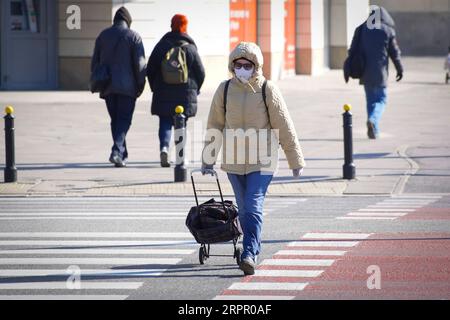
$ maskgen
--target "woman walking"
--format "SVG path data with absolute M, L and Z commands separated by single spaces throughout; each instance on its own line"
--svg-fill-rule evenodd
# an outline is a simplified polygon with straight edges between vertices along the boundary
M 196 115 L 197 111 L 197 96 L 200 92 L 205 76 L 205 71 L 194 40 L 187 33 L 188 20 L 186 16 L 179 14 L 175 14 L 171 20 L 171 31 L 165 34 L 157 44 L 152 52 L 147 65 L 147 75 L 150 86 L 153 93 L 151 109 L 152 115 L 159 115 L 160 163 L 162 167 L 171 167 L 168 158 L 168 152 L 172 131 L 174 111 L 176 106 L 181 105 L 184 107 L 184 114 L 187 119 Z M 172 75 L 179 75 L 178 66 L 182 71 L 182 79 Z M 172 57 L 178 58 L 172 61 Z
M 247 275 L 254 274 L 258 256 L 261 250 L 261 235 L 263 220 L 263 206 L 266 192 L 277 167 L 278 155 L 278 145 L 281 144 L 294 177 L 299 177 L 305 164 L 301 149 L 293 123 L 291 119 L 285 102 L 279 90 L 274 83 L 266 80 L 262 73 L 263 57 L 260 49 L 255 43 L 241 42 L 231 53 L 229 57 L 229 70 L 234 77 L 230 80 L 222 82 L 216 91 L 210 109 L 207 126 L 208 136 L 214 136 L 214 132 L 220 132 L 220 136 L 209 143 L 208 138 L 202 156 L 202 173 L 206 174 L 208 169 L 212 169 L 223 141 L 224 148 L 221 169 L 225 171 L 233 188 L 239 212 L 239 219 L 243 232 L 243 252 L 241 258 L 240 269 Z M 257 143 L 235 142 L 239 132 L 245 132 L 244 139 L 256 138 Z M 210 148 L 215 142 L 216 148 Z

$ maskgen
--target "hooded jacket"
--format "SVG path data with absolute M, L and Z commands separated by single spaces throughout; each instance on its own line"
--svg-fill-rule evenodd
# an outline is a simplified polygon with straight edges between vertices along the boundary
M 223 133 L 216 138 L 219 138 L 217 152 L 211 152 L 211 140 L 207 137 L 202 159 L 204 164 L 215 164 L 220 146 L 223 146 L 221 169 L 229 173 L 244 175 L 258 171 L 265 171 L 272 172 L 276 171 L 278 164 L 278 151 L 280 143 L 284 151 L 291 169 L 304 167 L 305 163 L 294 125 L 289 114 L 286 104 L 277 86 L 271 81 L 267 81 L 266 94 L 267 109 L 264 103 L 262 92 L 262 88 L 265 78 L 262 73 L 263 57 L 260 48 L 254 43 L 241 42 L 230 54 L 228 68 L 234 77 L 230 80 L 227 96 L 226 112 L 224 106 L 224 89 L 227 81 L 222 82 L 219 86 L 214 95 L 208 118 L 207 129 L 217 129 L 214 131 Z M 248 83 L 244 84 L 235 77 L 233 62 L 241 57 L 253 62 L 255 70 Z M 248 137 L 247 143 L 242 139 L 226 136 L 240 131 Z M 279 131 L 274 134 L 261 135 L 262 129 L 275 129 Z M 257 144 L 253 144 L 249 141 L 254 138 Z M 265 159 L 266 151 L 270 161 Z M 242 156 L 241 161 L 238 160 L 239 155 Z M 227 133 L 226 129 L 233 129 Z M 213 132 L 208 130 L 207 135 Z
M 128 22 L 120 13 L 123 12 L 119 10 L 115 16 L 113 26 L 102 31 L 96 40 L 93 56 L 91 62 L 91 73 L 98 64 L 109 64 L 111 75 L 111 83 L 103 92 L 99 92 L 102 99 L 111 94 L 119 94 L 129 96 L 135 98 L 139 97 L 143 91 L 145 86 L 145 78 L 146 64 L 144 47 L 140 35 L 129 28 Z
M 365 66 L 363 75 L 359 82 L 362 84 L 377 87 L 386 87 L 388 79 L 389 58 L 391 58 L 398 73 L 403 73 L 403 67 L 401 61 L 401 52 L 396 40 L 395 25 L 394 21 L 386 9 L 380 6 L 380 21 L 381 23 L 379 27 L 375 26 L 369 29 L 367 21 L 358 27 L 361 31 L 361 39 L 359 44 L 356 43 L 354 35 L 349 54 L 359 45 L 363 54 L 365 61 Z
M 174 32 L 167 32 L 157 44 L 152 52 L 147 65 L 147 75 L 150 86 L 153 93 L 151 108 L 151 114 L 161 116 L 172 116 L 175 114 L 174 110 L 176 106 L 181 105 L 184 107 L 184 114 L 188 117 L 192 117 L 196 115 L 197 109 L 197 96 L 199 93 L 205 77 L 205 71 L 200 57 L 197 51 L 197 47 L 193 39 L 188 35 L 184 33 Z M 188 82 L 185 84 L 168 84 L 163 81 L 161 70 L 161 63 L 164 56 L 174 45 L 179 45 L 186 42 L 188 44 L 182 48 L 185 50 L 188 70 Z

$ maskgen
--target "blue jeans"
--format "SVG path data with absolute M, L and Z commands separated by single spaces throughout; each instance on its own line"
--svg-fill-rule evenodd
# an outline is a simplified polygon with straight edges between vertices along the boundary
M 159 131 L 160 151 L 164 148 L 169 148 L 172 132 L 172 128 L 174 125 L 174 120 L 172 116 L 159 116 Z M 187 122 L 188 118 L 185 119 L 186 124 L 187 126 Z
M 239 219 L 243 232 L 243 250 L 242 259 L 249 257 L 254 260 L 257 255 L 259 255 L 261 248 L 261 235 L 263 219 L 263 206 L 266 192 L 273 177 L 273 175 L 260 174 L 261 172 L 254 172 L 246 175 L 228 174 L 228 178 L 233 188 L 239 212 Z
M 134 114 L 136 99 L 128 96 L 116 94 L 112 94 L 105 97 L 106 104 L 111 121 L 110 123 L 113 142 L 111 153 L 119 155 L 123 159 L 128 159 L 128 153 L 126 143 L 126 136 L 132 122 L 133 112 Z
M 374 126 L 375 135 L 378 136 L 380 131 L 379 123 L 382 115 L 386 106 L 387 98 L 387 91 L 386 87 L 379 87 L 364 85 L 366 95 L 367 107 L 368 121 L 372 122 Z
M 173 118 L 169 116 L 159 116 L 159 131 L 160 151 L 164 148 L 169 148 L 171 137 L 173 122 Z

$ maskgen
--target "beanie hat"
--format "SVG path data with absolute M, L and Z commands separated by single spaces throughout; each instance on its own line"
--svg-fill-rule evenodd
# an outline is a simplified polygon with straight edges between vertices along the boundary
M 177 14 L 173 16 L 171 22 L 171 28 L 173 32 L 185 33 L 187 32 L 187 28 L 188 20 L 186 16 L 181 14 Z
M 118 9 L 114 17 L 114 22 L 121 20 L 126 22 L 129 28 L 131 26 L 132 20 L 131 16 L 129 12 L 126 8 L 122 6 L 122 7 Z

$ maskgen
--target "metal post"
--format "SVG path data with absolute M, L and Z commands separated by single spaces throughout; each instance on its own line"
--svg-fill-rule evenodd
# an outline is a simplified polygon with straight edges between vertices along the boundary
M 174 117 L 175 131 L 175 135 L 176 161 L 176 165 L 174 169 L 174 182 L 183 182 L 187 181 L 187 171 L 184 165 L 184 148 L 186 144 L 186 117 L 183 113 L 185 109 L 181 106 L 176 106 L 175 111 L 176 115 Z
M 6 106 L 5 111 L 6 115 L 4 116 L 5 122 L 5 154 L 6 160 L 5 164 L 6 164 L 4 171 L 4 179 L 5 183 L 16 182 L 17 180 L 17 169 L 15 165 L 15 155 L 14 126 L 14 118 L 13 114 L 14 110 L 12 106 Z
M 353 162 L 353 149 L 352 126 L 352 115 L 350 111 L 351 109 L 351 105 L 346 104 L 344 107 L 345 112 L 343 114 L 343 119 L 344 141 L 344 151 L 345 161 L 343 167 L 343 175 L 344 179 L 350 180 L 355 178 L 355 166 Z

